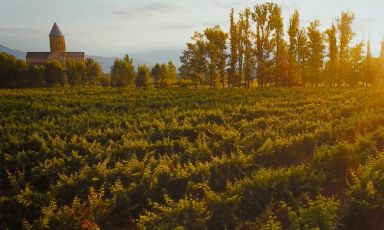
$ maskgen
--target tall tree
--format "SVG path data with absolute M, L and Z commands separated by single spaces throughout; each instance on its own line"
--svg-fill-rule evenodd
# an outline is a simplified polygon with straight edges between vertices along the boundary
M 299 57 L 298 52 L 299 48 L 298 46 L 299 42 L 298 42 L 300 30 L 300 24 L 299 13 L 296 9 L 294 13 L 291 17 L 288 30 L 289 39 L 288 58 L 288 85 L 297 85 L 299 80 L 298 79 L 298 67 Z
M 272 53 L 273 48 L 271 39 L 272 29 L 270 25 L 269 17 L 270 13 L 270 9 L 273 3 L 264 3 L 266 4 L 256 5 L 252 16 L 253 20 L 256 24 L 256 74 L 259 86 L 264 86 L 268 83 L 271 76 L 272 76 L 271 71 L 271 67 L 272 63 L 271 59 Z
M 168 71 L 167 80 L 168 84 L 166 85 L 171 86 L 175 83 L 175 82 L 177 78 L 177 74 L 176 67 L 172 61 L 169 61 L 167 65 Z
M 191 78 L 196 88 L 203 80 L 207 72 L 207 61 L 205 57 L 206 55 L 206 44 L 204 40 L 204 35 L 195 31 L 192 41 L 193 42 L 187 43 L 187 48 L 184 52 L 183 50 L 183 54 L 180 58 L 182 65 L 180 68 L 180 72 L 187 76 L 187 77 Z
M 140 88 L 142 87 L 146 87 L 150 86 L 151 82 L 150 70 L 149 69 L 146 65 L 140 65 L 138 68 L 138 70 L 136 78 L 136 87 Z
M 372 41 L 368 40 L 367 45 L 367 51 L 365 63 L 365 69 L 364 74 L 365 80 L 364 78 L 365 83 L 370 84 L 374 83 L 375 78 L 373 70 L 372 58 L 371 47 L 371 42 Z
M 243 74 L 244 56 L 245 47 L 244 46 L 244 38 L 243 40 L 244 34 L 244 25 L 245 21 L 244 19 L 244 15 L 241 11 L 239 14 L 239 19 L 237 23 L 237 34 L 238 40 L 237 38 L 238 56 L 238 62 L 236 78 L 234 79 L 235 85 L 239 86 L 240 87 L 244 78 Z
M 163 77 L 162 69 L 160 64 L 158 63 L 157 62 L 153 68 L 152 68 L 151 72 L 152 78 L 153 76 L 155 86 L 158 87 L 159 85 L 159 83 Z
M 363 68 L 363 52 L 364 42 L 361 42 L 352 47 L 350 54 L 350 57 L 351 71 L 347 79 L 347 83 L 353 86 L 357 85 L 362 80 Z
M 298 80 L 297 80 L 299 85 L 303 85 L 304 83 L 307 79 L 308 59 L 309 53 L 307 32 L 305 28 L 303 28 L 299 31 L 298 38 L 298 56 L 297 58 L 300 68 Z
M 118 87 L 122 87 L 133 86 L 135 76 L 133 60 L 127 55 L 125 55 L 123 60 L 116 59 L 113 66 L 111 68 L 111 82 L 112 86 Z
M 284 39 L 283 20 L 281 12 L 281 8 L 278 4 L 273 4 L 272 3 L 270 11 L 271 9 L 270 17 L 269 19 L 271 23 L 270 25 L 273 30 L 274 30 L 273 37 L 272 42 L 273 40 L 274 52 L 274 61 L 275 67 L 274 65 L 275 83 L 277 85 L 281 85 L 283 84 L 284 72 L 284 63 L 286 55 L 285 56 L 286 48 L 286 44 Z
M 328 50 L 327 55 L 329 59 L 327 63 L 327 68 L 326 79 L 329 84 L 335 84 L 340 81 L 338 78 L 338 55 L 337 34 L 337 30 L 334 24 L 330 27 L 330 28 L 325 31 L 326 36 L 326 40 L 328 44 Z
M 254 50 L 253 45 L 251 40 L 253 33 L 252 35 L 250 24 L 251 10 L 247 7 L 244 12 L 243 20 L 242 25 L 242 31 L 243 29 L 241 40 L 242 38 L 242 43 L 244 47 L 244 52 L 243 71 L 245 87 L 250 87 L 251 81 L 253 80 L 254 66 L 255 68 Z
M 352 40 L 355 34 L 352 29 L 352 24 L 354 20 L 354 16 L 355 15 L 350 12 L 343 12 L 342 11 L 341 18 L 337 20 L 337 25 L 339 41 L 339 70 L 338 85 L 341 85 L 341 81 L 345 81 L 348 76 L 348 75 L 349 69 L 348 71 L 349 65 L 348 61 L 349 59 L 350 43 Z
M 88 58 L 85 63 L 85 77 L 83 80 L 83 84 L 96 85 L 98 82 L 103 76 L 104 74 L 101 65 L 93 59 L 92 58 Z
M 319 28 L 320 24 L 319 20 L 315 20 L 310 23 L 310 25 L 307 30 L 308 32 L 308 67 L 308 78 L 309 82 L 313 85 L 318 85 L 320 82 L 320 76 L 323 65 L 324 51 L 323 35 L 320 31 Z
M 208 28 L 204 30 L 204 34 L 206 38 L 207 58 L 208 67 L 209 75 L 209 83 L 211 88 L 215 88 L 219 75 L 221 80 L 223 87 L 225 86 L 225 78 L 224 78 L 226 58 L 227 54 L 226 53 L 227 45 L 226 47 L 227 41 L 227 34 L 218 25 L 212 28 Z
M 238 35 L 238 26 L 234 18 L 234 10 L 232 7 L 230 14 L 230 21 L 229 42 L 230 51 L 229 60 L 229 66 L 230 68 L 228 72 L 228 87 L 232 87 L 235 82 L 233 80 L 237 78 L 237 68 L 239 60 L 239 49 L 238 44 L 239 46 Z
M 160 85 L 163 87 L 167 87 L 168 80 L 169 76 L 169 70 L 167 64 L 163 63 L 161 66 L 161 74 Z
M 384 38 L 381 43 L 381 48 L 379 60 L 379 80 L 382 81 L 384 80 Z

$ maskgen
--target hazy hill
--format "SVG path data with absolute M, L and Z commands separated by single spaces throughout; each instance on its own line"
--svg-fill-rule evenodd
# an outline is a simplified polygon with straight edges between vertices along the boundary
M 169 49 L 154 50 L 142 52 L 133 52 L 128 54 L 134 59 L 135 65 L 141 64 L 145 64 L 151 66 L 152 66 L 158 62 L 161 63 L 165 63 L 169 61 L 173 61 L 178 68 L 180 65 L 179 57 L 182 53 L 182 49 L 171 48 Z M 109 73 L 114 61 L 117 57 L 112 57 L 94 56 L 90 55 L 89 57 L 94 59 L 99 62 L 103 69 L 104 73 Z M 14 56 L 19 59 L 25 59 L 26 53 L 25 51 L 18 50 L 12 49 L 0 44 L 0 52 L 6 52 Z M 122 57 L 124 54 L 118 55 Z
M 11 49 L 5 46 L 0 44 L 0 52 L 5 52 L 14 56 L 18 59 L 25 59 L 26 55 L 26 52 L 24 51 L 17 50 Z

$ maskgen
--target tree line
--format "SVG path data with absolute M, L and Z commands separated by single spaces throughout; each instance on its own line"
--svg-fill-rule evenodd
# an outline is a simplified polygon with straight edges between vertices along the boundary
M 264 3 L 241 11 L 236 18 L 233 8 L 229 16 L 230 23 L 229 32 L 225 32 L 219 25 L 205 29 L 201 32 L 195 32 L 180 59 L 182 65 L 179 69 L 179 74 L 183 79 L 177 77 L 177 68 L 172 62 L 161 64 L 157 64 L 151 68 L 145 65 L 140 65 L 136 68 L 131 58 L 127 55 L 121 59 L 116 59 L 111 69 L 110 75 L 104 75 L 100 66 L 93 58 L 78 62 L 74 61 L 67 61 L 64 67 L 56 62 L 48 62 L 42 65 L 28 66 L 25 62 L 5 53 L 0 53 L 0 87 L 36 87 L 73 85 L 97 85 L 119 87 L 147 87 L 151 86 L 160 87 L 168 87 L 174 85 L 177 79 L 181 86 L 192 84 L 196 87 L 203 85 L 207 85 L 211 88 L 221 87 L 226 88 L 256 85 L 263 87 L 270 85 L 286 87 L 295 86 L 315 86 L 372 85 L 384 79 L 384 40 L 381 45 L 381 53 L 379 57 L 372 57 L 370 40 L 354 43 L 355 33 L 352 28 L 355 17 L 352 12 L 342 12 L 339 18 L 325 31 L 320 31 L 320 21 L 316 19 L 311 21 L 306 27 L 301 24 L 299 12 L 296 10 L 290 17 L 287 31 L 284 31 L 284 26 L 281 7 L 275 3 Z
M 133 61 L 127 54 L 123 59 L 116 59 L 111 69 L 110 75 L 105 75 L 100 64 L 90 57 L 84 61 L 67 60 L 64 66 L 58 62 L 54 61 L 49 61 L 41 65 L 29 65 L 23 60 L 17 59 L 13 56 L 4 52 L 0 52 L 0 87 L 5 88 L 42 87 L 65 86 L 92 85 L 122 87 L 148 87 L 152 86 L 157 87 L 170 87 L 176 82 L 177 74 L 176 66 L 171 62 L 164 64 L 157 64 L 151 69 L 145 65 L 139 65 L 136 71 Z
M 95 60 L 90 58 L 84 61 L 80 61 L 68 60 L 65 65 L 65 69 L 59 62 L 51 61 L 47 62 L 41 65 L 29 65 L 23 60 L 17 59 L 13 56 L 4 52 L 0 52 L 0 87 L 14 88 L 29 87 L 46 87 L 70 85 L 74 86 L 79 85 L 105 85 L 108 81 L 103 74 L 101 66 Z
M 230 26 L 228 34 L 219 25 L 206 29 L 202 32 L 195 32 L 180 58 L 182 65 L 179 70 L 181 75 L 192 80 L 196 86 L 206 84 L 213 88 L 220 86 L 229 88 L 239 86 L 249 87 L 255 81 L 258 86 L 274 85 L 279 86 L 301 86 L 310 85 L 314 86 L 323 85 L 336 86 L 349 85 L 354 86 L 359 84 L 372 85 L 384 77 L 384 41 L 380 57 L 376 58 L 372 56 L 370 39 L 366 42 L 362 41 L 352 45 L 356 33 L 351 29 L 355 18 L 354 14 L 350 12 L 342 12 L 340 17 L 325 31 L 320 31 L 320 21 L 316 19 L 311 21 L 307 27 L 301 25 L 299 12 L 297 10 L 290 16 L 288 28 L 285 34 L 281 7 L 275 3 L 264 3 L 244 10 L 235 18 L 234 9 L 230 13 Z
M 157 63 L 151 70 L 147 65 L 139 65 L 136 73 L 134 64 L 132 59 L 126 54 L 123 59 L 116 59 L 113 66 L 111 68 L 111 86 L 118 87 L 131 87 L 129 86 L 144 87 L 152 86 L 159 87 L 169 87 L 173 85 L 176 81 L 177 77 L 177 70 L 175 65 L 170 61 L 166 64 L 161 64 Z

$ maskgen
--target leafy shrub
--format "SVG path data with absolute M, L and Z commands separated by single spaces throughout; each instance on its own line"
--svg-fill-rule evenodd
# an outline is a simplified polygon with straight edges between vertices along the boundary
M 355 152 L 353 146 L 346 143 L 341 143 L 334 146 L 324 146 L 316 150 L 314 155 L 313 166 L 315 169 L 323 173 L 331 180 L 342 180 L 349 176 L 351 170 L 356 170 L 359 164 L 358 157 Z
M 138 225 L 139 229 L 206 229 L 205 224 L 206 220 L 209 219 L 210 215 L 206 209 L 204 203 L 195 200 L 191 198 L 186 198 L 176 202 L 166 196 L 165 199 L 167 205 L 163 205 L 156 203 L 152 203 L 152 207 L 154 211 L 148 212 L 141 216 Z
M 345 201 L 345 206 L 343 212 L 342 219 L 342 223 L 344 223 L 346 229 L 381 229 L 384 225 L 384 202 L 383 193 L 378 190 L 371 181 L 364 181 L 355 176 L 352 183 L 346 192 L 347 197 Z
M 0 90 L 0 229 L 43 229 L 47 228 L 76 229 L 178 228 L 203 229 L 263 228 L 268 229 L 333 228 L 337 222 L 339 228 L 382 229 L 384 201 L 383 160 L 382 151 L 384 147 L 384 111 L 381 107 L 384 95 L 380 90 L 374 93 L 366 88 L 339 88 L 251 89 L 211 90 L 199 89 L 124 89 L 104 87 Z M 285 209 L 279 206 L 285 202 Z M 295 221 L 288 221 L 290 215 Z
M 327 198 L 323 196 L 319 195 L 313 200 L 309 200 L 307 205 L 299 207 L 298 214 L 291 211 L 290 215 L 291 219 L 290 221 L 294 223 L 298 223 L 301 229 L 336 229 L 338 225 L 338 217 L 337 213 L 339 209 L 340 203 L 339 201 L 333 198 Z

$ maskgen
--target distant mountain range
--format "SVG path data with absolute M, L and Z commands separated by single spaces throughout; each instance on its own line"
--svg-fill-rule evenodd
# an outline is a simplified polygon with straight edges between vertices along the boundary
M 5 52 L 14 56 L 18 59 L 25 59 L 26 55 L 26 52 L 18 50 L 11 49 L 5 46 L 0 44 L 0 52 Z
M 154 66 L 157 62 L 164 63 L 170 61 L 174 62 L 175 65 L 179 67 L 181 64 L 179 58 L 182 53 L 182 49 L 174 48 L 154 50 L 149 51 L 128 53 L 132 57 L 134 61 L 135 65 L 141 64 L 145 64 L 149 66 Z M 114 60 L 119 57 L 87 56 L 87 57 L 95 59 L 102 67 L 104 72 L 109 74 L 112 64 L 113 66 Z M 25 60 L 26 52 L 24 51 L 12 49 L 0 44 L 0 52 L 6 52 L 16 57 L 16 58 Z M 121 57 L 124 55 L 122 53 Z

